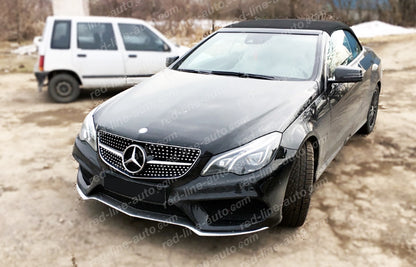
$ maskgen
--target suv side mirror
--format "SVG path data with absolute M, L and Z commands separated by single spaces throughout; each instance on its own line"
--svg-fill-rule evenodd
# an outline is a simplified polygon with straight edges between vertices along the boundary
M 329 80 L 329 81 L 333 83 L 342 83 L 359 82 L 363 80 L 363 73 L 361 69 L 357 67 L 343 66 L 339 66 L 335 69 L 334 74 L 335 79 Z
M 166 67 L 168 67 L 179 58 L 179 56 L 175 56 L 173 57 L 167 57 L 166 60 Z

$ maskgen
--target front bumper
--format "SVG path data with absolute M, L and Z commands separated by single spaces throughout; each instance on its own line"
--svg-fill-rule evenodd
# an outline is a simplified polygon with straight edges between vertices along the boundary
M 202 236 L 224 236 L 246 234 L 263 230 L 278 224 L 282 218 L 281 206 L 282 207 L 289 174 L 296 151 L 289 149 L 279 149 L 275 159 L 267 166 L 261 170 L 250 174 L 241 176 L 232 174 L 226 174 L 204 177 L 198 176 L 209 158 L 201 157 L 190 172 L 182 178 L 174 179 L 133 179 L 114 171 L 102 162 L 97 153 L 87 144 L 77 138 L 73 150 L 73 156 L 79 163 L 79 169 L 77 177 L 77 189 L 82 199 L 95 199 L 117 210 L 130 216 L 183 226 Z

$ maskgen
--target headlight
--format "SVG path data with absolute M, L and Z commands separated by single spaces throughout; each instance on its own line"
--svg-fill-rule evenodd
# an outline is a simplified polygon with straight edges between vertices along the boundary
M 94 123 L 93 119 L 93 115 L 96 109 L 95 107 L 87 116 L 86 116 L 82 125 L 79 135 L 79 139 L 83 141 L 85 141 L 96 151 L 97 151 L 96 138 L 96 132 Z
M 245 145 L 219 155 L 212 157 L 201 173 L 204 176 L 227 172 L 241 175 L 250 173 L 258 170 L 264 167 L 271 161 L 274 150 L 279 147 L 282 135 L 283 134 L 275 132 L 257 139 Z

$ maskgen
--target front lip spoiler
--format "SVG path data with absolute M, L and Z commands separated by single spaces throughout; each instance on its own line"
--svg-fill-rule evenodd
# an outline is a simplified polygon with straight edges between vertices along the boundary
M 169 221 L 165 220 L 138 214 L 130 212 L 115 205 L 111 203 L 107 202 L 100 198 L 95 196 L 88 196 L 83 193 L 78 184 L 77 183 L 76 187 L 79 194 L 83 200 L 89 200 L 93 199 L 105 204 L 116 210 L 129 216 L 137 218 L 150 220 L 158 222 L 166 223 L 181 226 L 187 228 L 199 236 L 234 236 L 254 233 L 268 229 L 270 227 L 264 227 L 257 229 L 248 231 L 230 232 L 211 232 L 201 231 L 193 226 L 188 224 L 177 222 Z

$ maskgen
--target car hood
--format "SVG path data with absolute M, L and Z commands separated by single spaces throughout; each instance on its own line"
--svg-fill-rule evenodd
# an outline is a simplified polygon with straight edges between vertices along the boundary
M 97 128 L 136 140 L 200 148 L 203 154 L 210 155 L 219 153 L 237 147 L 268 133 L 275 131 L 283 132 L 317 93 L 317 84 L 313 81 L 280 81 L 202 74 L 189 73 L 166 69 L 144 82 L 133 87 L 105 102 L 94 114 L 94 118 Z

